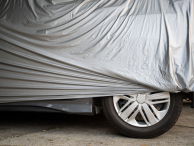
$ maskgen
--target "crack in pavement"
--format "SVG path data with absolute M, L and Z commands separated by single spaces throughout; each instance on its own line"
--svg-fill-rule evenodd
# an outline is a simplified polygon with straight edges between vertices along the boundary
M 175 126 L 187 128 L 194 128 L 194 127 L 187 126 L 181 125 L 173 125 Z

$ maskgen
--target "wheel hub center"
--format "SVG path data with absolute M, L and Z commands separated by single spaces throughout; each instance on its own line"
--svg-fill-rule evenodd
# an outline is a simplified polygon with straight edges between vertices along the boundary
M 145 95 L 143 94 L 138 94 L 137 98 L 137 102 L 141 104 L 145 102 Z

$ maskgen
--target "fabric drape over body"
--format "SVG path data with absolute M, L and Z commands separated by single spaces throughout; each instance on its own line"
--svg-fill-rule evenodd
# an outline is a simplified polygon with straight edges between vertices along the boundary
M 180 91 L 189 92 L 194 91 L 194 81 L 193 77 L 194 69 L 194 62 L 193 57 L 194 51 L 194 0 L 0 0 L 0 103 L 9 102 L 39 100 L 100 97 L 113 95 L 141 93 L 155 91 L 166 91 L 173 92 Z

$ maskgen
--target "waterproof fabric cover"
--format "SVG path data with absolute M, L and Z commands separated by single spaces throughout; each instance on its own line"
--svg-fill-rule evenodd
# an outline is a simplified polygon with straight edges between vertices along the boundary
M 194 0 L 0 0 L 0 102 L 10 102 L 36 100 L 100 97 L 113 95 L 141 93 L 155 91 L 168 91 L 172 92 L 181 91 L 187 92 L 194 91 L 194 81 L 193 77 L 194 65 L 193 55 L 194 45 Z

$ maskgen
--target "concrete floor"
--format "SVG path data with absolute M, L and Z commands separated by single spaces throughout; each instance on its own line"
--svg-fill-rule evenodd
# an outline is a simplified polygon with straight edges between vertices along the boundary
M 83 146 L 113 145 L 120 146 L 132 145 L 139 146 L 164 145 L 168 146 L 187 145 L 194 146 L 194 109 L 190 109 L 190 104 L 184 103 L 183 111 L 179 120 L 175 126 L 171 130 L 165 134 L 159 137 L 152 139 L 138 139 L 128 138 L 122 135 L 110 125 L 103 115 L 89 116 L 68 115 L 62 114 L 44 113 L 13 113 L 15 112 L 7 113 L 0 113 L 1 116 L 0 121 L 0 145 L 27 145 L 48 146 L 52 145 Z

